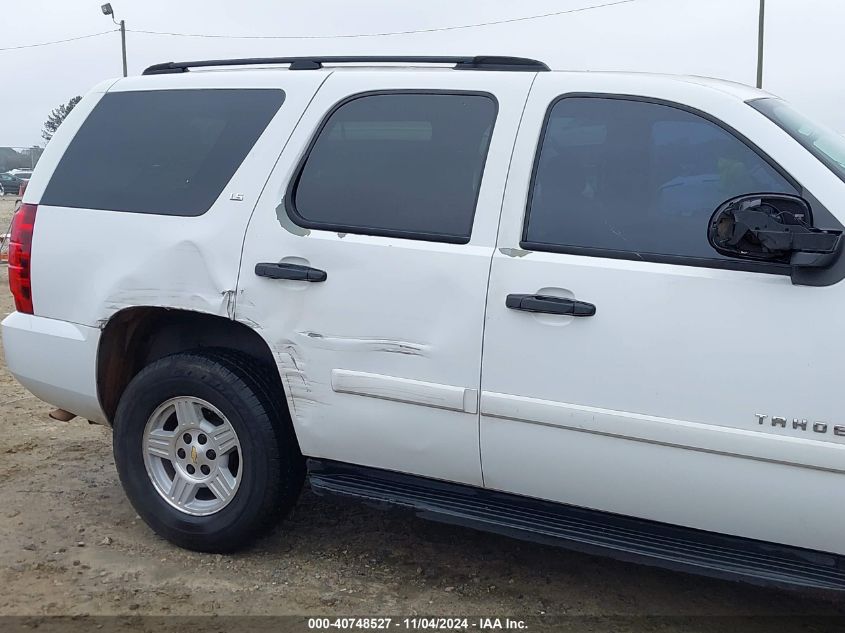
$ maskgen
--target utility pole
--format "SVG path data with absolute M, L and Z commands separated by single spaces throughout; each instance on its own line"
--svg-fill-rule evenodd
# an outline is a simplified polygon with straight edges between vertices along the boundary
M 759 22 L 758 35 L 758 51 L 757 74 L 757 88 L 762 90 L 763 84 L 764 54 L 764 42 L 765 20 L 765 0 L 760 0 Z
M 122 54 L 122 60 L 123 76 L 128 77 L 127 66 L 126 32 L 124 19 L 118 23 L 115 19 L 113 9 L 110 3 L 107 3 L 101 6 L 101 10 L 104 15 L 111 17 L 114 23 L 120 26 Z

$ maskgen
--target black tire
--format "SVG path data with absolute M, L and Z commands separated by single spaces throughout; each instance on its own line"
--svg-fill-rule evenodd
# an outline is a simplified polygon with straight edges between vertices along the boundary
M 180 547 L 199 551 L 225 553 L 245 547 L 273 527 L 294 505 L 304 483 L 305 467 L 288 414 L 280 384 L 268 371 L 244 355 L 224 350 L 204 349 L 165 357 L 146 366 L 130 383 L 121 398 L 115 417 L 113 447 L 115 461 L 122 485 L 131 503 L 140 516 L 156 533 Z M 144 429 L 151 414 L 165 401 L 180 396 L 190 396 L 202 399 L 213 405 L 228 419 L 238 436 L 243 457 L 243 467 L 240 484 L 229 504 L 214 514 L 197 517 L 173 507 L 158 493 L 147 473 L 142 445 Z

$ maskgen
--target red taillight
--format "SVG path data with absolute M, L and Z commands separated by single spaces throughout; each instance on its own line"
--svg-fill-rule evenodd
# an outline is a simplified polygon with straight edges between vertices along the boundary
M 31 258 L 32 242 L 37 206 L 30 204 L 24 204 L 14 213 L 11 229 L 9 248 L 9 263 L 8 267 L 9 279 L 9 285 L 14 298 L 17 311 L 29 314 L 34 314 L 32 297 L 31 276 Z

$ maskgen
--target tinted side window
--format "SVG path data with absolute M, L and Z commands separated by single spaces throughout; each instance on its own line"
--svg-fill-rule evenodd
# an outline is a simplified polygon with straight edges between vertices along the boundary
M 281 90 L 261 89 L 254 90 L 204 89 L 108 93 L 103 96 L 69 145 L 45 191 L 42 204 L 62 206 L 173 215 L 196 216 L 206 212 L 218 197 L 283 102 L 284 94 Z
M 623 99 L 563 98 L 552 107 L 535 170 L 524 241 L 534 248 L 585 248 L 645 255 L 677 256 L 712 259 L 725 259 L 709 246 L 706 235 L 709 218 L 721 203 L 738 195 L 763 192 L 798 193 L 792 185 L 752 149 L 720 126 L 692 113 L 669 106 Z
M 451 242 L 466 242 L 470 237 L 476 203 L 496 112 L 496 104 L 490 96 L 471 94 L 445 94 L 393 93 L 357 97 L 344 103 L 331 114 L 316 138 L 292 190 L 288 206 L 294 220 L 302 225 L 313 228 Z

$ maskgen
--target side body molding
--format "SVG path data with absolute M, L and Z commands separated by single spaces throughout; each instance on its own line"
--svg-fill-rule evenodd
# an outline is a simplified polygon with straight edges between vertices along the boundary
M 332 389 L 336 392 L 383 399 L 474 414 L 478 412 L 478 394 L 476 389 L 467 388 L 356 371 L 334 369 L 331 375 Z

